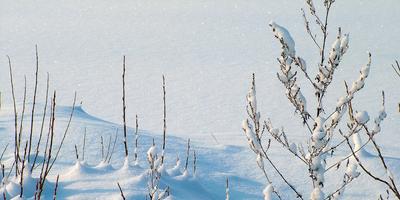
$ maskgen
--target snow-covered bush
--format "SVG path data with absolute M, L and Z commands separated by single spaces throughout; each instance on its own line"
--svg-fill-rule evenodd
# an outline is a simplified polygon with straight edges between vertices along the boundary
M 139 150 L 139 130 L 138 117 L 136 116 L 135 142 L 133 154 L 129 155 L 127 147 L 128 129 L 126 124 L 125 101 L 123 100 L 122 117 L 123 115 L 122 139 L 118 140 L 119 128 L 114 135 L 109 134 L 109 140 L 104 140 L 103 135 L 96 135 L 100 140 L 101 147 L 99 163 L 92 165 L 86 161 L 95 154 L 89 150 L 89 156 L 85 157 L 86 139 L 86 127 L 82 129 L 83 143 L 81 153 L 79 153 L 78 145 L 74 145 L 76 163 L 64 173 L 62 168 L 55 167 L 57 158 L 61 157 L 60 151 L 67 135 L 76 110 L 80 111 L 80 107 L 76 107 L 76 92 L 75 94 L 73 104 L 68 112 L 64 113 L 67 117 L 64 123 L 67 127 L 59 128 L 59 120 L 55 120 L 60 114 L 56 112 L 59 107 L 56 103 L 56 90 L 50 96 L 49 83 L 49 74 L 47 78 L 46 96 L 43 114 L 35 114 L 35 102 L 32 103 L 31 120 L 31 133 L 28 128 L 26 133 L 21 130 L 25 128 L 24 120 L 27 95 L 27 85 L 25 80 L 24 95 L 21 114 L 16 104 L 11 59 L 9 58 L 10 81 L 13 100 L 13 140 L 14 144 L 6 145 L 0 153 L 0 198 L 5 199 L 56 199 L 58 194 L 62 199 L 64 194 L 63 181 L 80 180 L 94 175 L 103 176 L 114 179 L 122 199 L 131 199 L 139 195 L 131 191 L 139 189 L 130 187 L 138 187 L 149 190 L 145 193 L 146 199 L 157 200 L 173 200 L 172 186 L 187 184 L 196 184 L 196 165 L 197 159 L 196 152 L 191 149 L 189 138 L 187 145 L 185 166 L 183 167 L 178 156 L 174 166 L 169 166 L 170 162 L 166 153 L 166 92 L 165 79 L 163 75 L 163 133 L 162 144 L 157 145 L 154 138 L 152 144 L 147 151 Z M 112 165 L 111 159 L 117 149 L 117 144 L 124 149 L 124 157 L 117 158 L 124 163 L 117 169 Z M 38 134 L 39 138 L 31 137 L 34 125 L 40 127 Z M 12 155 L 4 164 L 2 160 L 7 150 L 12 151 Z M 189 159 L 193 151 L 193 171 L 189 172 Z M 53 182 L 54 175 L 49 172 L 54 168 L 61 171 Z M 125 90 L 125 56 L 123 62 L 123 90 Z M 37 59 L 36 66 L 36 86 L 39 67 Z M 148 165 L 138 162 L 147 159 Z M 88 145 L 99 140 L 90 140 Z M 129 162 L 131 157 L 135 158 L 133 163 Z M 36 99 L 36 89 L 32 97 Z M 32 120 L 35 115 L 39 116 Z M 59 178 L 61 183 L 59 189 Z M 122 97 L 125 99 L 125 92 Z M 124 191 L 124 187 L 129 189 Z
M 307 145 L 291 143 L 283 129 L 275 128 L 270 120 L 261 121 L 261 115 L 257 108 L 255 76 L 253 75 L 251 86 L 247 96 L 247 109 L 248 119 L 243 120 L 242 127 L 251 149 L 257 156 L 256 163 L 266 177 L 268 184 L 263 192 L 265 199 L 270 199 L 273 192 L 278 199 L 283 198 L 276 189 L 269 175 L 270 171 L 264 165 L 264 161 L 268 162 L 274 171 L 293 192 L 298 199 L 308 199 L 317 200 L 341 198 L 347 185 L 357 178 L 361 174 L 357 170 L 359 166 L 368 176 L 386 185 L 393 195 L 400 199 L 400 196 L 392 175 L 387 178 L 379 178 L 376 173 L 367 169 L 360 160 L 362 159 L 363 147 L 371 143 L 379 156 L 383 168 L 387 171 L 389 170 L 379 148 L 374 138 L 380 131 L 381 122 L 385 119 L 386 115 L 384 104 L 384 93 L 382 92 L 383 99 L 382 107 L 374 121 L 373 127 L 368 127 L 367 122 L 371 119 L 367 111 L 354 111 L 352 101 L 358 92 L 363 89 L 370 71 L 371 61 L 371 56 L 369 52 L 367 63 L 361 68 L 357 79 L 349 86 L 345 83 L 345 94 L 338 100 L 334 110 L 329 111 L 328 106 L 324 106 L 327 91 L 333 80 L 335 71 L 339 66 L 349 47 L 349 34 L 343 34 L 341 28 L 338 29 L 337 35 L 329 48 L 328 43 L 328 19 L 334 0 L 324 0 L 322 8 L 325 14 L 322 18 L 312 0 L 306 0 L 309 14 L 316 23 L 317 28 L 321 30 L 321 42 L 312 31 L 306 12 L 303 9 L 303 16 L 307 32 L 319 51 L 318 71 L 314 76 L 307 70 L 306 61 L 297 54 L 294 40 L 287 29 L 273 21 L 269 24 L 274 35 L 281 45 L 277 77 L 284 86 L 287 98 L 304 124 L 304 134 L 308 138 L 303 142 Z M 274 163 L 270 158 L 268 151 L 270 147 L 271 140 L 264 137 L 264 132 L 268 132 L 272 139 L 279 143 L 285 149 L 297 160 L 304 164 L 311 179 L 309 195 L 301 194 L 295 186 L 291 184 L 283 172 Z M 327 173 L 342 173 L 331 169 L 340 167 L 342 162 L 347 162 L 345 173 L 336 175 L 344 178 L 337 188 L 326 188 L 325 185 L 330 181 L 325 178 Z M 303 87 L 308 87 L 315 92 L 316 105 L 307 105 L 307 98 L 303 93 Z M 346 149 L 350 155 L 337 161 L 337 159 L 331 159 L 335 152 L 340 147 Z M 300 71 L 309 85 L 301 87 L 298 81 Z M 342 130 L 339 125 L 343 121 L 347 121 L 347 131 Z M 360 137 L 363 132 L 369 140 L 363 143 Z M 339 142 L 334 143 L 333 138 L 342 137 Z M 347 113 L 349 119 L 343 117 Z
M 60 151 L 67 135 L 75 108 L 76 96 L 76 92 L 74 99 L 70 115 L 66 126 L 62 134 L 56 136 L 55 130 L 56 126 L 55 116 L 56 108 L 56 91 L 53 92 L 53 95 L 49 96 L 49 74 L 47 78 L 46 97 L 44 106 L 43 115 L 38 124 L 34 122 L 37 93 L 39 64 L 38 59 L 38 52 L 36 46 L 36 64 L 34 88 L 32 107 L 30 114 L 30 129 L 24 132 L 24 117 L 26 115 L 27 83 L 25 76 L 22 108 L 19 114 L 18 112 L 15 95 L 12 67 L 12 63 L 10 57 L 8 57 L 11 90 L 13 102 L 14 120 L 14 135 L 13 154 L 14 160 L 12 165 L 6 167 L 0 162 L 2 170 L 2 179 L 0 187 L 0 193 L 4 199 L 11 198 L 17 198 L 21 199 L 28 198 L 41 199 L 45 192 L 49 195 L 53 189 L 54 196 L 57 194 L 58 182 L 58 177 L 55 184 L 48 182 L 48 176 L 59 156 Z M 39 137 L 37 141 L 33 141 L 34 126 L 40 126 Z M 48 108 L 48 101 L 50 98 L 50 116 L 46 118 L 46 112 Z M 61 137 L 59 144 L 56 144 L 55 137 Z M 44 129 L 45 126 L 49 127 L 48 128 L 47 134 Z M 38 176 L 34 177 L 33 174 L 34 170 Z M 41 146 L 43 152 L 38 152 Z M 42 157 L 40 162 L 38 157 Z M 48 119 L 48 124 L 45 123 Z M 28 134 L 25 137 L 25 132 Z M 8 172 L 5 171 L 7 167 Z

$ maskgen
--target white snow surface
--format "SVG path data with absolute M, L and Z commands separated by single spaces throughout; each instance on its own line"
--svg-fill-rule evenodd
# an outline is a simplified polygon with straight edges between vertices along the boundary
M 167 90 L 167 125 L 166 174 L 162 177 L 161 186 L 170 186 L 172 199 L 225 199 L 225 179 L 229 176 L 230 186 L 230 198 L 235 199 L 262 199 L 267 182 L 256 164 L 256 157 L 249 149 L 240 124 L 246 115 L 245 106 L 246 96 L 252 73 L 256 73 L 258 109 L 262 118 L 270 117 L 276 127 L 283 126 L 292 143 L 304 142 L 307 132 L 285 96 L 283 87 L 277 78 L 279 46 L 267 24 L 273 20 L 287 28 L 296 43 L 296 53 L 307 62 L 307 71 L 312 74 L 317 73 L 318 51 L 313 45 L 304 29 L 300 9 L 305 6 L 302 0 L 262 1 L 222 0 L 182 1 L 150 1 L 39 0 L 30 2 L 19 0 L 5 0 L 0 2 L 0 54 L 10 56 L 13 64 L 18 107 L 21 108 L 24 74 L 28 75 L 28 112 L 32 101 L 35 62 L 34 45 L 38 44 L 40 64 L 38 106 L 35 121 L 39 122 L 44 101 L 46 71 L 50 73 L 51 89 L 57 89 L 57 105 L 71 105 L 74 91 L 78 91 L 78 101 L 83 103 L 77 109 L 65 144 L 49 180 L 49 190 L 44 193 L 51 200 L 56 175 L 60 173 L 59 199 L 119 199 L 118 181 L 129 199 L 143 199 L 147 192 L 147 168 L 146 153 L 155 137 L 156 144 L 160 146 L 162 139 L 162 74 L 166 74 Z M 353 97 L 354 110 L 367 110 L 372 119 L 379 116 L 381 107 L 381 91 L 385 90 L 387 118 L 380 124 L 381 131 L 377 137 L 391 170 L 390 175 L 400 182 L 400 156 L 398 146 L 400 125 L 397 104 L 400 99 L 399 80 L 390 67 L 395 59 L 399 59 L 400 27 L 395 25 L 400 16 L 398 9 L 400 3 L 396 0 L 379 1 L 336 1 L 331 16 L 328 44 L 332 44 L 336 37 L 336 27 L 341 26 L 343 31 L 351 35 L 348 49 L 335 73 L 333 82 L 327 93 L 328 99 L 325 103 L 331 111 L 346 101 L 339 98 L 346 95 L 343 80 L 350 83 L 358 78 L 360 72 L 368 76 L 363 89 Z M 127 119 L 129 127 L 134 127 L 136 113 L 139 117 L 139 162 L 136 166 L 131 153 L 130 166 L 124 167 L 124 152 L 122 144 L 121 88 L 122 54 L 127 56 Z M 13 122 L 11 94 L 8 74 L 7 59 L 3 56 L 0 60 L 0 90 L 2 94 L 2 106 L 0 112 L 0 150 L 8 143 L 13 144 Z M 290 160 L 290 154 L 282 151 L 281 146 L 272 142 L 270 156 L 305 197 L 311 196 L 312 188 L 301 186 L 310 184 L 310 180 L 305 180 L 307 169 L 302 163 Z M 372 199 L 386 190 L 362 173 L 344 192 L 344 199 Z M 116 148 L 110 166 L 101 162 L 100 135 L 107 141 L 110 135 L 114 136 L 117 128 L 119 135 Z M 188 174 L 183 172 L 185 160 L 187 138 L 191 138 L 198 157 L 197 174 L 193 174 L 191 162 Z M 71 106 L 59 106 L 56 115 L 58 141 L 68 118 Z M 274 189 L 281 191 L 288 200 L 295 197 L 290 190 L 265 163 L 274 181 Z M 74 144 L 81 146 L 85 127 L 87 131 L 86 162 L 76 162 Z M 388 176 L 388 172 L 381 170 L 374 153 L 368 154 L 363 158 L 370 169 L 375 170 L 383 177 Z M 324 178 L 331 181 L 324 187 L 331 188 L 340 185 L 342 176 L 335 176 L 333 172 Z M 307 98 L 309 110 L 315 102 L 312 91 L 302 87 L 302 93 Z M 12 164 L 12 152 L 9 148 L 2 161 L 9 168 Z M 134 148 L 134 128 L 129 128 L 128 143 L 132 153 Z M 366 62 L 366 51 L 372 52 L 371 68 L 361 68 Z M 338 159 L 348 155 L 344 152 L 337 151 Z M 182 163 L 174 168 L 177 154 Z M 18 193 L 18 186 L 10 185 L 14 193 Z M 300 84 L 305 85 L 308 80 L 300 79 Z M 37 171 L 31 176 L 38 177 Z M 347 169 L 341 169 L 343 175 Z

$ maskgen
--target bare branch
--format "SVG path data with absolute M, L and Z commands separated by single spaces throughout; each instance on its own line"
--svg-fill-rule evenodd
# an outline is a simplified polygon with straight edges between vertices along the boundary
M 126 199 L 123 192 L 121 187 L 119 183 L 120 182 L 117 182 L 118 188 L 119 188 L 122 199 L 125 200 Z
M 13 102 L 14 114 L 14 137 L 14 158 L 16 163 L 15 165 L 15 169 L 16 177 L 18 174 L 18 154 L 17 152 L 18 148 L 17 148 L 19 144 L 18 143 L 18 122 L 17 109 L 15 95 L 14 86 L 12 69 L 11 60 L 9 56 L 7 55 L 9 67 L 9 71 L 11 88 Z
M 28 155 L 28 163 L 30 160 L 30 156 L 32 141 L 33 130 L 34 124 L 34 115 L 35 111 L 36 97 L 37 93 L 38 77 L 39 63 L 38 52 L 37 45 L 35 45 L 36 64 L 35 79 L 33 99 L 31 115 L 31 120 L 30 131 L 29 138 Z
M 125 156 L 127 159 L 128 155 L 127 137 L 126 114 L 126 110 L 125 95 L 125 74 L 126 70 L 125 63 L 125 56 L 123 56 L 123 67 L 122 82 L 123 86 L 122 84 L 123 94 L 122 98 L 123 104 L 123 122 L 124 136 L 124 140 Z

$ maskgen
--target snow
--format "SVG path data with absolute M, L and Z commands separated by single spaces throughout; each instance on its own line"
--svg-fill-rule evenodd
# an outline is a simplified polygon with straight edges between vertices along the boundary
M 75 115 L 71 129 L 56 165 L 49 178 L 49 186 L 45 196 L 51 199 L 56 175 L 60 174 L 60 199 L 121 199 L 115 182 L 120 183 L 127 196 L 132 199 L 143 199 L 147 191 L 147 176 L 145 172 L 148 167 L 146 152 L 151 146 L 153 137 L 160 145 L 162 125 L 161 75 L 165 73 L 167 80 L 168 136 L 164 182 L 171 186 L 172 199 L 187 199 L 187 194 L 196 199 L 225 199 L 225 178 L 229 175 L 231 183 L 230 191 L 232 199 L 262 199 L 266 180 L 256 168 L 256 158 L 248 147 L 239 122 L 245 117 L 245 98 L 251 73 L 255 72 L 257 76 L 258 109 L 266 117 L 272 118 L 277 127 L 284 126 L 289 138 L 299 146 L 310 136 L 303 132 L 303 124 L 293 113 L 290 103 L 286 100 L 282 85 L 276 77 L 278 63 L 275 58 L 279 56 L 279 47 L 267 27 L 269 21 L 274 20 L 282 24 L 279 34 L 290 44 L 290 54 L 298 53 L 309 64 L 303 69 L 312 74 L 317 73 L 315 48 L 305 32 L 299 8 L 304 6 L 304 2 L 287 0 L 279 1 L 185 1 L 175 0 L 171 2 L 139 1 L 102 2 L 72 0 L 55 2 L 46 0 L 32 2 L 4 0 L 0 9 L 0 55 L 10 55 L 14 67 L 18 107 L 21 108 L 24 73 L 28 81 L 28 102 L 31 102 L 34 62 L 34 45 L 38 44 L 40 65 L 38 102 L 42 105 L 46 72 L 50 73 L 51 89 L 57 89 L 59 105 L 70 105 L 74 91 L 78 90 L 78 102 L 82 102 Z M 399 19 L 398 1 L 392 0 L 379 2 L 357 0 L 343 2 L 337 1 L 333 9 L 330 33 L 328 37 L 328 46 L 334 42 L 336 37 L 335 28 L 339 26 L 351 33 L 351 46 L 348 45 L 348 33 L 341 37 L 340 50 L 347 53 L 335 74 L 332 87 L 328 89 L 327 114 L 351 100 L 358 110 L 368 110 L 370 116 L 376 117 L 372 127 L 374 132 L 379 132 L 377 139 L 392 170 L 394 178 L 399 177 L 398 133 L 400 116 L 397 111 L 400 92 L 397 86 L 399 80 L 390 69 L 390 65 L 398 56 L 400 28 L 393 25 L 393 19 Z M 127 55 L 127 103 L 128 125 L 134 128 L 134 117 L 137 113 L 141 120 L 138 152 L 140 157 L 137 164 L 131 156 L 126 162 L 123 153 L 121 132 L 121 63 L 123 54 Z M 4 56 L 0 61 L 0 88 L 2 99 L 0 114 L 0 149 L 13 141 L 12 111 L 7 63 Z M 303 194 L 309 194 L 312 188 L 301 188 L 310 180 L 304 180 L 307 170 L 301 163 L 293 162 L 279 145 L 271 144 L 270 156 Z M 367 187 L 375 182 L 361 175 L 344 193 L 343 199 L 372 199 L 386 188 L 380 185 Z M 183 166 L 175 163 L 178 153 L 184 165 L 185 142 L 190 136 L 199 155 L 198 172 L 195 178 L 191 172 L 193 168 L 183 172 Z M 102 162 L 99 147 L 99 136 L 115 135 L 116 129 L 120 129 L 116 149 L 110 164 Z M 364 85 L 364 90 L 353 97 L 335 101 L 346 93 L 343 84 L 344 80 L 351 84 L 353 80 L 368 76 L 368 80 L 355 82 L 354 91 Z M 84 128 L 88 129 L 86 161 L 77 162 L 75 158 L 74 145 L 82 146 Z M 60 126 L 58 134 L 65 125 L 70 107 L 60 106 L 57 110 L 57 122 Z M 301 99 L 307 99 L 308 109 L 314 105 L 313 92 L 302 87 Z M 274 185 L 276 189 L 286 193 L 285 199 L 292 199 L 290 191 L 283 183 L 277 181 Z M 359 67 L 366 59 L 365 50 L 370 50 L 374 54 L 372 66 Z M 363 158 L 369 168 L 380 172 L 379 166 L 375 165 L 376 156 Z M 8 170 L 12 163 L 12 150 L 8 149 L 2 161 Z M 19 190 L 18 181 L 10 179 L 8 185 L 10 193 L 17 194 Z M 386 110 L 380 111 L 380 94 L 383 89 L 386 94 Z M 134 129 L 129 128 L 128 143 L 133 150 Z M 326 179 L 330 178 L 340 183 L 342 178 L 327 174 Z M 338 117 L 348 118 L 346 113 L 337 113 Z M 337 151 L 338 156 L 348 156 L 345 152 Z M 37 112 L 34 120 L 40 120 L 41 113 Z M 278 176 L 273 175 L 272 180 L 280 180 Z M 308 83 L 300 78 L 300 85 Z M 33 178 L 38 177 L 37 171 L 32 174 Z M 332 188 L 329 182 L 324 188 Z M 284 32 L 290 29 L 291 36 Z
M 306 72 L 307 71 L 307 67 L 306 62 L 305 60 L 299 57 L 297 57 L 298 61 L 299 64 L 300 62 L 300 66 L 301 70 Z
M 349 164 L 346 171 L 346 175 L 347 175 L 351 178 L 357 178 L 360 174 L 361 173 L 356 171 L 358 166 L 356 162 L 355 162 L 353 158 L 353 161 L 350 163 Z
M 349 41 L 349 34 L 344 34 L 344 35 L 341 40 L 340 48 L 341 50 L 341 54 L 347 53 L 346 52 L 349 47 L 348 45 Z
M 272 200 L 271 198 L 273 190 L 273 188 L 271 184 L 267 185 L 263 191 L 264 196 L 264 200 Z
M 296 154 L 297 154 L 297 145 L 295 143 L 291 143 L 289 147 L 290 151 Z
M 344 104 L 348 102 L 348 101 L 347 97 L 340 97 L 340 99 L 338 101 L 336 106 L 339 107 L 343 106 Z
M 355 120 L 360 124 L 365 124 L 369 121 L 370 117 L 369 118 L 368 112 L 364 111 L 359 111 L 361 112 L 356 112 L 355 116 Z
M 264 169 L 264 163 L 263 158 L 260 152 L 259 154 L 258 152 L 256 160 L 258 166 L 262 169 Z
M 341 37 L 338 37 L 334 42 L 331 47 L 331 52 L 330 50 L 329 57 L 330 61 L 335 62 L 335 64 L 340 56 L 341 58 Z
M 358 133 L 354 133 L 352 136 L 352 140 L 354 144 L 354 151 L 355 151 L 357 156 L 360 157 L 365 157 L 366 154 L 367 156 L 367 153 L 362 146 L 363 145 L 360 134 Z
M 295 47 L 295 43 L 288 30 L 272 21 L 268 24 L 270 25 L 275 36 L 276 37 L 280 40 L 286 45 L 285 48 L 287 50 L 286 54 L 293 58 L 294 58 L 296 54 Z
M 259 141 L 259 140 L 256 135 L 256 133 L 254 133 L 252 125 L 251 125 L 247 119 L 242 121 L 242 127 L 246 135 L 248 142 L 249 146 L 256 152 L 260 152 L 261 151 L 261 147 Z
M 311 200 L 323 200 L 325 198 L 324 194 L 319 187 L 316 187 L 311 194 Z

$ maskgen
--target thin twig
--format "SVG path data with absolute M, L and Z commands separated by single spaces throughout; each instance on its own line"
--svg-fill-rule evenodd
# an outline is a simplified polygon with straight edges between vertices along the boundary
M 82 159 L 84 162 L 85 158 L 85 151 L 86 139 L 86 135 L 87 131 L 85 126 L 84 131 L 83 145 L 82 150 Z
M 24 120 L 24 116 L 26 104 L 26 93 L 27 89 L 26 80 L 26 76 L 24 76 L 24 89 L 23 104 L 21 116 L 19 132 L 18 141 L 17 149 L 17 153 L 19 161 L 21 160 L 20 155 L 19 155 L 21 143 L 22 135 L 23 124 Z
M 187 151 L 186 158 L 185 167 L 185 171 L 187 171 L 188 167 L 190 152 L 190 137 L 187 142 Z
M 161 163 L 165 162 L 164 161 L 165 152 L 166 142 L 166 110 L 166 90 L 165 81 L 165 77 L 164 75 L 162 76 L 163 82 L 163 87 L 162 85 L 163 91 L 163 141 L 162 152 Z
M 79 161 L 79 157 L 76 143 L 75 146 L 75 148 L 76 160 Z
M 18 142 L 18 119 L 16 102 L 15 95 L 14 86 L 12 69 L 11 60 L 9 56 L 7 55 L 9 67 L 10 81 L 12 94 L 14 113 L 14 137 L 14 158 L 16 163 L 15 165 L 15 169 L 16 177 L 18 174 L 18 156 L 17 152 Z
M 57 191 L 59 183 L 59 175 L 57 175 L 55 186 L 53 198 L 53 200 L 56 200 L 57 195 Z
M 135 150 L 134 155 L 135 153 L 134 157 L 136 162 L 138 159 L 138 152 L 137 154 L 138 148 L 138 126 L 139 128 L 138 119 L 138 115 L 136 115 L 135 122 Z
M 118 136 L 118 130 L 117 128 L 114 141 L 113 145 L 112 150 L 108 159 L 108 163 L 110 163 L 112 156 L 114 152 L 115 147 Z
M 119 188 L 122 199 L 125 200 L 126 199 L 123 192 L 121 187 L 119 183 L 120 182 L 117 182 L 118 188 Z
M 400 77 L 400 65 L 398 61 L 396 59 L 395 63 L 396 61 L 396 68 L 393 64 L 391 65 L 397 75 Z
M 2 159 L 4 155 L 4 154 L 6 151 L 9 145 L 9 143 L 7 143 L 1 154 L 0 159 L 0 165 L 2 160 Z
M 230 179 L 226 178 L 226 198 L 224 199 L 229 200 L 230 199 L 229 190 L 229 180 Z
M 22 198 L 24 189 L 23 181 L 24 175 L 24 170 L 26 166 L 25 163 L 27 151 L 28 141 L 26 141 L 26 144 L 24 150 L 24 158 L 23 156 L 22 166 L 20 178 L 20 198 Z
M 346 139 L 347 144 L 351 151 L 353 155 L 353 156 L 356 160 L 359 165 L 366 174 L 377 181 L 382 183 L 386 185 L 396 196 L 399 200 L 400 199 L 400 195 L 392 185 L 388 182 L 387 181 L 380 178 L 371 173 L 361 162 L 360 160 L 353 149 L 352 145 L 351 145 L 349 140 L 348 137 L 347 137 L 342 134 Z M 339 131 L 341 132 L 340 129 Z
M 55 156 L 54 159 L 51 164 L 49 169 L 50 171 L 53 166 L 58 157 L 60 151 L 63 145 L 64 141 L 69 129 L 72 119 L 75 109 L 75 106 L 77 93 L 75 91 L 74 98 L 72 108 L 67 125 L 66 127 L 61 141 Z
M 45 119 L 47 112 L 48 101 L 49 89 L 49 73 L 47 73 L 46 91 L 45 105 L 44 106 L 43 115 L 41 125 L 40 133 L 38 141 L 36 147 L 36 151 L 34 159 L 32 164 L 31 171 L 32 172 L 35 166 L 38 154 L 39 154 L 39 149 L 42 138 L 44 127 Z
M 103 136 L 101 136 L 100 139 L 101 139 L 100 144 L 101 142 L 101 149 L 102 161 L 104 158 L 104 147 L 103 140 Z
M 125 74 L 126 70 L 125 61 L 125 56 L 123 56 L 123 68 L 122 81 L 123 97 L 122 95 L 123 107 L 123 122 L 124 136 L 124 140 L 125 156 L 127 159 L 128 155 L 127 136 L 126 116 L 126 112 L 125 91 Z
M 38 73 L 39 65 L 38 50 L 37 45 L 35 45 L 36 64 L 35 79 L 33 99 L 31 115 L 30 133 L 29 138 L 28 155 L 28 162 L 30 161 L 30 157 L 31 149 L 32 139 L 34 124 L 34 117 L 36 101 L 37 90 L 38 80 Z
M 197 151 L 193 150 L 193 157 L 194 155 L 193 160 L 193 173 L 195 176 L 196 172 L 196 168 L 197 158 L 196 152 Z
M 112 137 L 110 134 L 109 141 L 107 146 L 107 150 L 105 158 L 103 158 L 103 161 L 107 161 L 107 160 L 109 156 L 111 144 Z

